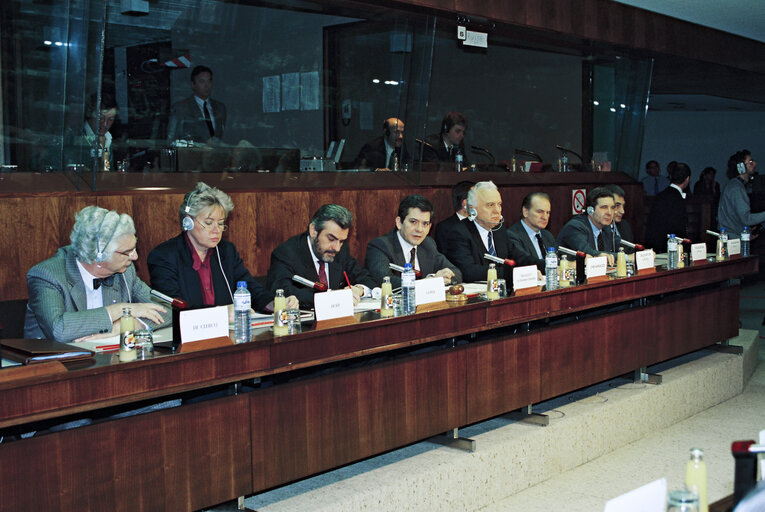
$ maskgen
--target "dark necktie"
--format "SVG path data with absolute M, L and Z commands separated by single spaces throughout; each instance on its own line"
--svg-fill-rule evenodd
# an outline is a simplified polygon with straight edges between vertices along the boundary
M 489 254 L 493 256 L 497 256 L 497 255 L 493 242 L 493 238 L 492 233 L 493 232 L 489 231 L 488 236 L 488 250 Z
M 207 101 L 204 101 L 203 105 L 204 117 L 206 122 L 210 137 L 214 137 L 214 129 L 213 125 L 208 108 L 207 103 L 208 105 Z
M 319 261 L 319 273 L 318 271 L 319 282 L 325 285 L 329 289 L 327 277 L 325 269 L 325 263 L 321 261 Z
M 652 195 L 657 195 L 658 193 L 658 176 L 657 176 L 655 177 L 654 178 L 654 194 Z
M 602 231 L 600 231 L 597 237 L 597 247 L 598 251 L 604 251 L 604 244 L 603 235 Z
M 542 240 L 541 233 L 537 233 L 535 236 L 540 250 L 541 258 L 544 259 L 546 255 L 546 249 L 544 245 Z
M 395 150 L 391 152 L 388 162 L 387 167 L 387 168 L 391 170 L 395 170 L 394 167 L 394 160 L 397 156 Z
M 102 278 L 97 278 L 93 279 L 93 289 L 95 290 L 99 289 L 102 284 L 106 286 L 111 286 L 113 282 L 113 276 L 108 276 L 110 277 Z
M 413 247 L 410 252 L 410 255 L 409 264 L 410 262 L 413 268 L 415 267 L 416 253 L 416 248 Z

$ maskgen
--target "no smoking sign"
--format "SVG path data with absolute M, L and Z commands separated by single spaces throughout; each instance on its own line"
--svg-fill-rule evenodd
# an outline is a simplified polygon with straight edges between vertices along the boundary
M 573 189 L 572 192 L 572 214 L 576 215 L 579 214 L 584 213 L 585 209 L 586 195 L 586 189 Z

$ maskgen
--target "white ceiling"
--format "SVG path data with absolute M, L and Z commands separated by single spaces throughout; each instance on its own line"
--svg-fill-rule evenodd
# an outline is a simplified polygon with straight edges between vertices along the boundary
M 617 2 L 655 12 L 704 26 L 735 34 L 765 43 L 765 1 L 761 0 L 612 0 Z

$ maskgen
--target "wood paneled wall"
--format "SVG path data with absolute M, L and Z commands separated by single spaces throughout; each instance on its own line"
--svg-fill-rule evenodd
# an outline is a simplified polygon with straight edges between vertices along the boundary
M 257 188 L 257 181 L 251 188 L 229 189 L 215 174 L 203 177 L 208 184 L 220 187 L 232 197 L 236 207 L 228 219 L 229 229 L 224 236 L 236 245 L 247 267 L 253 275 L 266 275 L 269 265 L 271 251 L 284 240 L 305 230 L 312 214 L 324 203 L 338 203 L 352 211 L 356 219 L 349 240 L 351 253 L 363 264 L 367 241 L 393 229 L 398 203 L 407 194 L 419 193 L 429 198 L 435 206 L 434 220 L 438 221 L 453 213 L 451 205 L 451 185 L 463 179 L 474 181 L 493 179 L 500 187 L 504 202 L 504 212 L 507 227 L 519 219 L 522 198 L 532 191 L 541 190 L 550 193 L 553 213 L 549 228 L 555 235 L 571 215 L 571 191 L 575 188 L 591 188 L 599 184 L 617 182 L 627 191 L 628 218 L 640 233 L 643 186 L 620 173 L 566 173 L 534 174 L 482 173 L 470 174 L 438 173 L 422 178 L 423 185 L 398 183 L 368 186 L 360 176 L 338 174 L 333 188 Z M 28 298 L 25 274 L 31 266 L 53 255 L 57 248 L 68 244 L 75 212 L 92 204 L 130 214 L 134 219 L 137 231 L 139 256 L 136 265 L 139 276 L 148 283 L 147 255 L 152 248 L 180 232 L 178 214 L 185 191 L 192 188 L 201 175 L 176 175 L 179 181 L 188 182 L 186 187 L 177 190 L 104 192 L 95 194 L 79 193 L 27 193 L 18 196 L 0 197 L 0 218 L 7 220 L 0 243 L 0 301 Z

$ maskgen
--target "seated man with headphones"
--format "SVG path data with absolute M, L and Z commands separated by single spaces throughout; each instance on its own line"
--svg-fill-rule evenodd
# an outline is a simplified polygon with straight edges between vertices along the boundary
M 613 265 L 615 260 L 615 254 L 621 242 L 621 238 L 613 234 L 611 227 L 614 218 L 615 206 L 615 199 L 612 191 L 605 187 L 597 187 L 587 194 L 586 202 L 587 208 L 585 213 L 574 216 L 564 225 L 557 238 L 558 245 L 594 256 L 607 256 L 609 265 Z
M 448 234 L 448 260 L 456 265 L 462 273 L 463 281 L 467 282 L 486 281 L 488 268 L 491 262 L 484 258 L 484 254 L 490 254 L 499 258 L 515 260 L 517 266 L 536 265 L 536 260 L 511 242 L 506 231 L 503 227 L 504 219 L 502 215 L 502 198 L 496 185 L 491 180 L 475 183 L 468 193 L 467 197 L 468 217 L 456 224 Z M 512 277 L 512 268 L 506 265 L 497 265 L 498 278 L 505 278 L 509 281 Z
M 199 181 L 196 188 L 186 194 L 178 212 L 183 233 L 160 244 L 150 252 L 147 260 L 153 288 L 172 297 L 182 298 L 193 308 L 229 305 L 229 317 L 233 320 L 233 295 L 238 281 L 246 281 L 253 309 L 261 312 L 271 310 L 274 293 L 267 290 L 257 282 L 246 268 L 234 244 L 222 239 L 227 217 L 234 207 L 231 198 L 220 190 Z M 293 296 L 287 299 L 287 308 L 298 308 L 297 299 Z
M 132 315 L 154 327 L 169 321 L 170 316 L 163 307 L 151 302 L 149 287 L 137 277 L 133 263 L 137 258 L 135 228 L 131 216 L 89 205 L 75 215 L 75 223 L 70 236 L 71 245 L 60 248 L 54 256 L 32 267 L 27 274 L 29 293 L 24 330 L 24 338 L 43 338 L 63 342 L 72 342 L 94 335 L 118 333 L 123 307 L 130 307 Z
M 383 122 L 383 135 L 373 139 L 363 146 L 353 164 L 354 169 L 372 169 L 382 171 L 400 171 L 410 159 L 409 153 L 406 149 L 403 136 L 404 132 L 404 122 L 398 118 L 392 117 Z
M 421 146 L 422 162 L 454 162 L 457 154 L 459 153 L 463 155 L 463 164 L 467 164 L 467 160 L 464 142 L 464 136 L 468 127 L 468 120 L 461 112 L 451 111 L 442 120 L 440 133 L 427 136 Z

